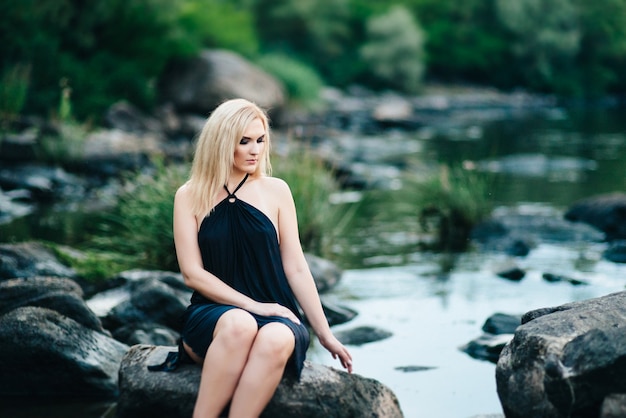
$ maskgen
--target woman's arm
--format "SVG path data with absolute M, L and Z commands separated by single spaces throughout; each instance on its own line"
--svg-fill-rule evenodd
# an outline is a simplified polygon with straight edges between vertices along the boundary
M 336 338 L 331 331 L 320 300 L 315 283 L 303 253 L 298 232 L 296 209 L 290 189 L 284 181 L 279 180 L 277 190 L 279 206 L 278 226 L 279 230 L 281 257 L 283 261 L 283 266 L 290 285 L 309 323 L 322 345 L 332 354 L 333 358 L 339 358 L 342 365 L 348 372 L 352 372 L 352 359 L 348 350 Z
M 198 222 L 191 210 L 191 203 L 189 189 L 183 185 L 176 193 L 174 201 L 174 211 L 173 222 L 174 240 L 179 267 L 186 285 L 190 288 L 198 292 L 208 299 L 217 303 L 232 305 L 261 315 L 270 316 L 274 315 L 286 317 L 296 323 L 300 322 L 294 313 L 287 308 L 277 304 L 257 302 L 249 297 L 237 291 L 209 272 L 204 268 L 198 244 Z

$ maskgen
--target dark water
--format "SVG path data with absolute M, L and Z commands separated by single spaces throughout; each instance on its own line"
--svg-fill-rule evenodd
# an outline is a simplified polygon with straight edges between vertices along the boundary
M 480 328 L 487 317 L 495 312 L 522 313 L 528 310 L 596 296 L 623 289 L 626 267 L 602 261 L 603 247 L 596 244 L 580 247 L 541 245 L 524 259 L 512 259 L 502 256 L 471 253 L 458 255 L 424 254 L 416 250 L 416 218 L 384 216 L 380 210 L 393 214 L 395 205 L 407 205 L 400 199 L 360 210 L 361 218 L 355 220 L 356 229 L 337 244 L 337 259 L 347 269 L 341 285 L 328 296 L 356 309 L 360 315 L 343 329 L 367 324 L 391 330 L 395 336 L 387 340 L 351 348 L 355 359 L 355 373 L 380 380 L 396 393 L 407 418 L 420 416 L 462 418 L 501 413 L 496 391 L 493 364 L 470 358 L 458 347 L 481 334 Z M 417 158 L 471 168 L 491 174 L 490 195 L 496 207 L 523 207 L 528 211 L 561 211 L 577 200 L 600 193 L 626 190 L 626 120 L 621 109 L 596 109 L 592 110 L 562 110 L 532 116 L 512 117 L 487 123 L 455 125 L 432 134 L 417 132 L 412 140 L 422 142 Z M 73 244 L 81 243 L 90 217 L 78 213 L 47 210 L 6 225 L 0 225 L 0 241 L 18 241 L 29 237 Z M 60 405 L 21 406 L 13 409 L 0 408 L 0 417 L 30 417 L 100 418 L 110 414 L 109 406 L 66 403 Z M 588 281 L 589 286 L 575 287 L 542 281 L 541 274 L 551 269 L 558 269 L 559 273 Z M 519 284 L 497 278 L 494 271 L 512 261 L 526 270 L 528 276 Z M 337 366 L 325 351 L 314 343 L 309 358 L 317 362 Z M 409 373 L 401 371 L 422 368 L 429 370 Z
M 443 137 L 430 141 L 426 146 L 436 160 L 460 165 L 465 160 L 491 166 L 496 174 L 493 190 L 493 201 L 504 204 L 513 204 L 521 202 L 540 202 L 558 206 L 568 206 L 575 200 L 596 194 L 626 190 L 626 109 L 593 109 L 589 110 L 571 109 L 533 116 L 496 121 L 482 128 L 482 136 L 474 140 Z

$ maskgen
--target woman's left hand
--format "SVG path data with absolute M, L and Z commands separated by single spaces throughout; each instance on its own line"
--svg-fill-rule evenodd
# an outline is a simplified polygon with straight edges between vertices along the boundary
M 325 338 L 319 338 L 321 344 L 331 353 L 332 357 L 336 359 L 338 358 L 344 368 L 347 369 L 348 373 L 352 373 L 352 358 L 348 350 L 342 343 L 338 341 L 334 335 L 330 335 L 329 337 Z

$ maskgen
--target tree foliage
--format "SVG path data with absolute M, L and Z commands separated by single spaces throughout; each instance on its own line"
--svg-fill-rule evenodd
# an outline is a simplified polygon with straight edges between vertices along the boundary
M 385 14 L 373 17 L 367 21 L 367 40 L 360 50 L 362 58 L 368 65 L 374 77 L 382 84 L 399 90 L 413 93 L 418 91 L 421 85 L 424 66 L 423 61 L 423 43 L 424 37 L 420 28 L 408 10 L 402 6 L 396 6 Z
M 309 74 L 318 73 L 327 84 L 342 87 L 357 83 L 372 87 L 390 87 L 413 92 L 416 81 L 406 75 L 423 66 L 426 80 L 478 83 L 508 88 L 518 87 L 567 95 L 588 96 L 626 92 L 626 80 L 620 75 L 626 64 L 626 3 L 622 0 L 464 0 L 254 0 L 1 0 L 0 5 L 0 75 L 2 81 L 17 84 L 0 92 L 0 112 L 6 121 L 19 112 L 37 113 L 47 116 L 56 111 L 61 92 L 60 80 L 67 80 L 75 116 L 81 119 L 98 118 L 112 102 L 124 99 L 146 109 L 155 104 L 157 81 L 168 60 L 194 54 L 204 47 L 230 49 L 257 61 L 265 54 L 286 56 L 310 69 Z M 404 47 L 414 51 L 406 57 L 397 53 Z M 406 7 L 406 13 L 391 12 L 398 6 Z M 389 15 L 400 23 L 392 29 Z M 423 43 L 424 55 L 417 52 L 419 43 Z

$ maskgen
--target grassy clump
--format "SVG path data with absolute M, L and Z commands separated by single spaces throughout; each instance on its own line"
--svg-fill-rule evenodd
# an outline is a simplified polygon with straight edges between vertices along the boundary
M 433 233 L 436 237 L 432 246 L 435 250 L 453 251 L 461 251 L 466 249 L 469 242 L 470 233 L 473 227 L 487 216 L 493 210 L 492 203 L 488 198 L 489 185 L 488 181 L 477 173 L 461 169 L 451 169 L 446 166 L 442 166 L 441 170 L 434 175 L 422 181 L 414 181 L 409 185 L 410 195 L 414 196 L 414 203 L 416 207 L 420 224 L 424 231 Z
M 284 180 L 289 184 L 297 210 L 300 239 L 305 250 L 321 256 L 329 257 L 333 238 L 344 231 L 349 225 L 354 212 L 352 207 L 348 208 L 344 205 L 333 204 L 329 199 L 332 194 L 339 191 L 339 186 L 330 169 L 310 151 L 305 149 L 290 153 L 285 156 L 273 156 L 274 175 Z
M 105 254 L 122 254 L 132 263 L 134 268 L 144 268 L 174 271 L 178 270 L 173 237 L 172 223 L 174 195 L 178 187 L 187 180 L 187 166 L 166 166 L 159 162 L 152 173 L 140 173 L 129 177 L 125 184 L 124 190 L 112 212 L 106 215 L 98 226 L 96 235 L 92 240 L 92 245 Z
M 27 65 L 21 65 L 17 64 L 10 67 L 4 71 L 0 79 L 0 127 L 4 131 L 20 114 L 25 104 L 30 81 L 31 68 Z

